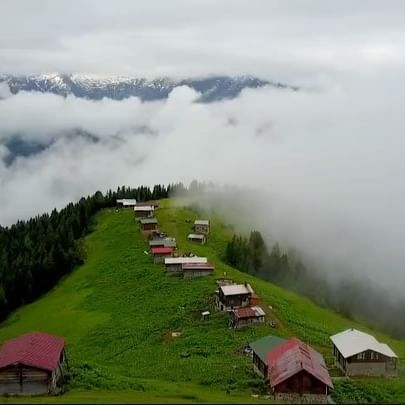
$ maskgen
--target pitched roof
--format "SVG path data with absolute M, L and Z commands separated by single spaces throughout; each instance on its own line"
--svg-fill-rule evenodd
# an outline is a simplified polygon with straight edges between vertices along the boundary
M 174 238 L 159 238 L 157 239 L 153 239 L 149 241 L 149 246 L 157 246 L 172 247 L 176 247 L 176 239 Z
M 157 224 L 157 222 L 158 222 L 156 218 L 142 218 L 141 220 L 140 218 L 140 223 L 143 224 Z
M 31 332 L 6 341 L 3 345 L 0 351 L 0 369 L 15 364 L 20 364 L 50 371 L 54 370 L 58 364 L 61 352 L 63 350 L 65 343 L 63 338 L 61 337 L 49 335 L 41 332 Z
M 209 263 L 186 263 L 182 265 L 182 269 L 187 271 L 188 270 L 204 269 L 205 270 L 214 270 L 214 266 Z
M 286 341 L 285 339 L 275 336 L 269 335 L 249 344 L 249 346 L 256 354 L 261 360 L 267 364 L 267 354 L 273 350 Z
M 195 256 L 191 257 L 181 257 L 169 258 L 165 258 L 165 265 L 172 264 L 178 264 L 197 263 L 207 263 L 207 258 L 205 257 L 200 257 Z
M 237 295 L 242 294 L 247 294 L 251 293 L 251 292 L 247 286 L 243 284 L 233 284 L 229 285 L 225 285 L 220 287 L 220 288 L 225 296 Z
M 373 336 L 355 329 L 348 329 L 330 337 L 333 343 L 342 355 L 343 357 L 347 358 L 367 350 L 371 350 L 389 357 L 397 358 L 397 356 L 388 345 L 378 342 L 376 338 Z
M 265 316 L 265 313 L 262 308 L 257 306 L 255 306 L 251 307 L 237 308 L 232 310 L 231 313 L 233 313 L 236 318 L 241 319 L 253 318 L 263 316 Z
M 205 239 L 205 235 L 199 234 L 192 233 L 188 234 L 188 239 L 201 239 L 201 240 Z
M 151 249 L 151 253 L 154 254 L 168 254 L 172 253 L 173 249 L 172 247 L 152 247 Z
M 119 203 L 123 204 L 125 207 L 125 205 L 130 206 L 136 205 L 137 203 L 136 199 L 117 199 L 116 202 Z
M 269 377 L 271 386 L 274 387 L 293 376 L 299 372 L 304 370 L 331 388 L 334 388 L 324 361 L 323 356 L 312 348 L 296 338 L 293 338 L 280 345 L 267 354 L 267 358 L 269 369 Z
M 134 211 L 154 211 L 154 206 L 148 205 L 138 205 L 138 204 L 134 206 Z
M 208 227 L 209 223 L 209 220 L 195 220 L 194 223 L 194 225 L 207 225 Z

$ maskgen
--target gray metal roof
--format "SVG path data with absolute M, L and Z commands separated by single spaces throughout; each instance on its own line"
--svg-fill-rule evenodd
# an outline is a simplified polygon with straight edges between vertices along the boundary
M 204 225 L 209 226 L 209 220 L 195 220 L 194 223 L 194 225 Z
M 143 224 L 157 224 L 157 222 L 158 222 L 156 218 L 142 218 L 141 220 L 140 218 L 140 223 Z
M 161 238 L 157 239 L 154 239 L 149 241 L 149 246 L 153 247 L 154 246 L 161 246 L 163 245 L 165 247 L 176 247 L 176 239 L 174 238 Z
M 380 353 L 388 357 L 396 358 L 397 356 L 388 345 L 378 342 L 376 338 L 373 336 L 355 329 L 348 329 L 330 337 L 333 343 L 342 355 L 343 357 L 347 358 L 360 353 L 366 350 L 371 350 L 375 352 Z

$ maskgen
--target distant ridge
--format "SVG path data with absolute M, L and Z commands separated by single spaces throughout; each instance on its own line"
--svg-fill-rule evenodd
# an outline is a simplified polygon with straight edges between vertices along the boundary
M 150 80 L 142 78 L 112 76 L 106 77 L 71 74 L 56 74 L 32 75 L 23 76 L 15 75 L 0 75 L 0 82 L 7 82 L 10 88 L 11 93 L 15 94 L 21 91 L 32 91 L 44 93 L 51 93 L 63 96 L 72 95 L 93 100 L 98 100 L 105 98 L 120 100 L 131 97 L 138 97 L 143 101 L 164 100 L 175 87 L 186 85 L 201 93 L 200 102 L 213 102 L 237 97 L 244 88 L 257 88 L 268 86 L 293 90 L 299 90 L 296 86 L 275 82 L 262 80 L 253 76 L 239 76 L 235 77 L 219 76 L 178 80 L 167 78 L 158 78 Z

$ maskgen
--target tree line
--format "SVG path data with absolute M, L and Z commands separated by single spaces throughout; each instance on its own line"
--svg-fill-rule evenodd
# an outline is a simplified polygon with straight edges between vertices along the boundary
M 252 231 L 248 237 L 236 235 L 229 241 L 226 247 L 224 256 L 227 263 L 240 270 L 256 276 L 303 295 L 309 298 L 320 305 L 333 309 L 347 317 L 357 319 L 385 330 L 393 336 L 399 338 L 405 337 L 405 323 L 400 322 L 405 311 L 405 298 L 393 297 L 390 292 L 382 289 L 371 281 L 354 275 L 349 279 L 331 281 L 316 269 L 307 267 L 303 262 L 299 254 L 293 251 L 283 251 L 277 243 L 268 248 L 260 232 Z
M 104 194 L 98 190 L 94 195 L 82 198 L 77 203 L 70 203 L 58 212 L 55 208 L 50 214 L 39 215 L 26 221 L 20 221 L 9 227 L 0 227 L 0 320 L 4 319 L 9 313 L 21 305 L 32 302 L 42 294 L 48 291 L 64 276 L 69 273 L 77 266 L 83 263 L 85 253 L 81 241 L 83 237 L 90 232 L 94 224 L 94 215 L 101 209 L 116 206 L 116 200 L 122 198 L 134 198 L 138 201 L 156 200 L 168 197 L 179 190 L 182 192 L 187 189 L 181 182 L 167 186 L 156 185 L 152 188 L 144 186 L 133 188 L 123 186 L 114 191 L 109 190 Z

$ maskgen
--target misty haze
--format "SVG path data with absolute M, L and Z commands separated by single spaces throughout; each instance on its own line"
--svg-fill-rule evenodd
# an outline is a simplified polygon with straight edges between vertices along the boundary
M 267 250 L 257 262 L 225 262 L 247 275 L 305 296 L 324 309 L 347 318 L 347 325 L 360 325 L 379 336 L 390 336 L 403 368 L 405 328 L 403 312 L 405 308 L 405 213 L 405 117 L 405 56 L 404 3 L 391 1 L 386 4 L 370 1 L 327 3 L 317 1 L 297 3 L 269 1 L 180 2 L 85 1 L 77 3 L 42 1 L 5 1 L 0 36 L 0 300 L 5 330 L 0 339 L 16 337 L 15 331 L 7 329 L 9 312 L 40 298 L 66 274 L 91 265 L 97 247 L 90 245 L 97 234 L 98 215 L 115 212 L 115 197 L 148 199 L 141 185 L 156 191 L 149 199 L 163 200 L 159 221 L 166 221 L 169 233 L 186 217 L 164 216 L 166 203 L 185 210 L 215 220 L 212 230 L 226 228 L 229 233 L 220 243 L 211 235 L 207 240 L 207 249 L 218 249 L 218 261 L 223 261 L 233 235 L 249 238 L 251 231 L 259 231 Z M 104 195 L 95 197 L 101 214 L 92 205 L 91 227 L 70 237 L 87 248 L 86 254 L 72 255 L 68 269 L 47 281 L 44 273 L 35 281 L 35 267 L 26 253 L 19 258 L 19 242 L 26 248 L 34 242 L 14 225 L 67 206 L 99 191 Z M 67 335 L 67 351 L 73 341 L 73 394 L 76 380 L 89 378 L 78 359 L 76 335 L 55 326 L 33 322 L 17 327 L 19 333 L 34 330 Z M 306 269 L 304 277 L 295 282 L 273 276 L 271 251 L 275 246 Z M 31 275 L 15 277 L 25 286 L 11 301 L 7 294 L 8 274 L 19 274 L 28 269 Z M 277 315 L 271 323 L 278 336 L 287 338 L 290 319 Z M 363 401 L 365 397 L 355 397 L 334 381 L 337 402 Z M 82 349 L 91 367 L 108 370 L 108 361 Z M 327 335 L 307 341 L 331 357 Z M 384 402 L 405 400 L 405 394 L 396 385 L 391 398 L 372 394 Z M 187 327 L 176 321 L 160 334 L 179 331 L 188 337 Z M 262 332 L 239 338 L 247 344 L 270 333 Z M 291 326 L 290 334 L 305 340 L 308 332 Z M 89 379 L 89 389 L 111 390 L 107 383 L 98 387 Z M 194 351 L 182 348 L 181 357 L 185 363 Z M 96 338 L 90 327 L 78 339 Z M 173 192 L 157 190 L 154 185 L 172 185 Z M 329 328 L 327 320 L 320 315 L 319 328 Z M 110 194 L 124 185 L 134 191 Z M 115 390 L 125 390 L 125 382 L 117 379 Z M 359 380 L 359 389 L 368 392 L 368 384 Z M 151 326 L 144 337 L 159 332 Z M 99 312 L 118 316 L 100 306 Z M 263 302 L 273 304 L 271 293 Z M 108 321 L 101 316 L 94 325 Z M 158 381 L 168 381 L 163 372 Z M 207 380 L 201 375 L 195 385 Z M 95 309 L 94 302 L 82 306 Z M 132 342 L 144 342 L 138 335 Z M 173 381 L 183 383 L 184 375 Z M 85 285 L 93 291 L 91 280 Z M 193 313 L 207 309 L 200 306 Z M 123 351 L 132 347 L 128 341 Z

